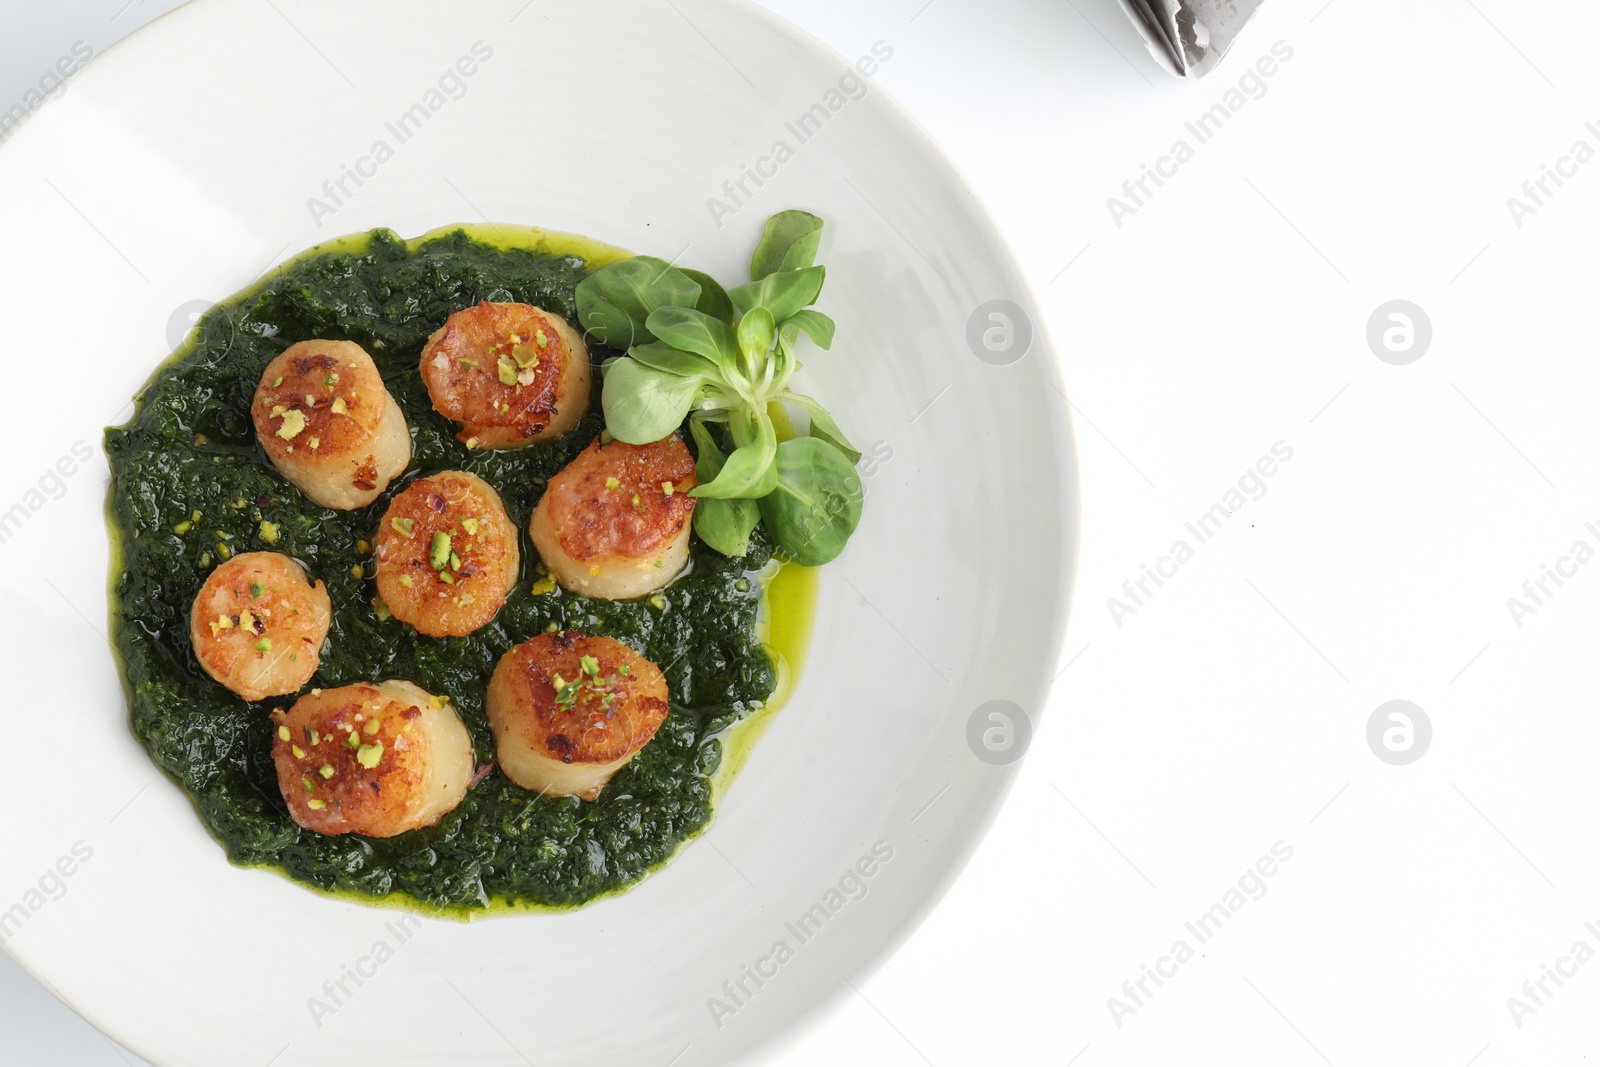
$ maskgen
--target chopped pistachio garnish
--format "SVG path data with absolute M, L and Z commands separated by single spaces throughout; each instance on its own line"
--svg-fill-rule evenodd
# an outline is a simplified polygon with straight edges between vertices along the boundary
M 413 536 L 414 532 L 414 520 L 410 518 L 403 518 L 397 517 L 391 519 L 391 527 L 402 536 L 409 537 Z
M 662 494 L 668 497 L 673 496 L 675 489 L 674 482 L 666 481 L 661 483 Z
M 474 536 L 477 534 L 479 527 L 479 519 L 469 517 L 460 520 L 461 525 L 468 534 Z
M 374 718 L 367 722 L 363 729 L 366 734 L 373 735 L 377 733 L 381 727 L 381 720 Z
M 281 376 L 276 377 L 272 385 L 273 388 L 276 388 L 282 385 L 283 380 L 283 376 L 279 375 Z
M 475 369 L 477 363 L 473 360 L 467 359 L 462 359 L 458 360 L 459 367 L 465 372 L 470 372 Z
M 359 746 L 360 742 L 359 734 L 353 727 L 347 737 L 347 742 L 350 747 L 355 748 Z
M 459 571 L 462 565 L 462 561 L 458 553 L 451 551 L 449 558 L 449 564 L 451 569 L 455 571 Z
M 309 447 L 314 451 L 320 448 L 320 437 L 313 437 L 309 439 Z
M 447 584 L 455 584 L 455 577 L 448 571 L 443 570 L 439 572 L 439 579 Z
M 548 346 L 548 339 L 542 328 L 536 331 L 535 339 L 540 349 Z
M 333 778 L 335 772 L 333 767 L 329 764 L 325 764 L 319 769 L 319 773 L 324 780 Z
M 315 786 L 309 777 L 303 776 L 302 779 L 302 784 L 306 792 L 314 792 Z
M 517 381 L 517 368 L 513 362 L 504 358 L 497 360 L 497 375 L 500 382 L 505 385 L 515 385 Z
M 598 661 L 595 657 L 583 654 L 580 658 L 580 667 L 583 672 L 592 677 L 596 676 L 599 668 Z
M 306 423 L 304 412 L 296 409 L 285 411 L 282 415 L 282 424 L 277 432 L 277 436 L 286 440 L 291 440 L 297 436 L 305 429 Z
M 291 745 L 291 751 L 295 758 L 300 759 L 305 758 L 306 753 L 299 745 Z
M 430 547 L 430 563 L 437 570 L 442 570 L 449 564 L 451 556 L 451 538 L 449 534 L 444 532 L 436 532 L 433 536 Z
M 506 403 L 502 403 L 499 408 L 499 413 L 503 415 L 509 413 L 510 409 L 510 405 Z
M 346 414 L 348 410 L 346 402 L 343 397 L 335 397 L 330 407 L 330 411 L 334 414 Z
M 414 584 L 413 580 L 409 574 L 403 574 L 400 578 L 400 584 L 405 588 L 412 588 Z
M 392 613 L 385 602 L 380 598 L 374 598 L 373 603 L 375 613 L 379 621 L 387 621 L 392 618 Z
M 614 490 L 620 488 L 620 481 L 615 477 L 608 477 L 605 482 L 605 487 L 610 490 Z
M 256 641 L 254 647 L 256 651 L 263 654 L 269 652 L 272 647 L 272 643 L 269 638 L 263 637 Z
M 658 610 L 664 611 L 667 606 L 666 599 L 658 594 L 651 597 L 649 601 L 650 605 Z
M 278 731 L 278 735 L 280 739 L 286 742 L 290 741 L 292 735 L 288 727 L 284 725 L 280 725 Z
M 364 768 L 371 769 L 375 768 L 381 759 L 385 747 L 381 741 L 376 741 L 370 745 L 361 745 L 357 751 L 357 760 Z
M 316 799 L 312 799 L 307 802 L 307 806 L 312 810 L 320 811 L 324 809 L 326 805 L 322 800 Z
M 280 528 L 277 524 L 266 520 L 262 520 L 259 527 L 258 534 L 260 541 L 269 544 L 276 544 L 279 538 Z
M 558 625 L 554 622 L 550 622 L 547 626 L 545 632 L 550 633 L 554 633 L 558 631 Z
M 337 383 L 340 379 L 339 375 L 335 372 L 325 377 L 323 384 L 328 387 L 330 387 Z
M 259 599 L 265 594 L 265 588 L 263 584 L 259 582 L 253 582 L 249 588 L 249 593 L 252 598 Z

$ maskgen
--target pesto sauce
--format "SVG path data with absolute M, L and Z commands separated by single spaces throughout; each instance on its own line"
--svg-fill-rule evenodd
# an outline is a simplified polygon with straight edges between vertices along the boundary
M 747 558 L 730 561 L 695 541 L 688 570 L 652 600 L 597 601 L 566 593 L 531 594 L 538 559 L 524 528 L 544 485 L 602 430 L 597 372 L 589 414 L 565 437 L 510 451 L 469 450 L 453 436 L 458 428 L 433 411 L 418 370 L 421 347 L 451 312 L 484 300 L 528 302 L 577 322 L 574 290 L 587 273 L 627 253 L 566 235 L 488 225 L 450 229 L 407 242 L 386 229 L 333 242 L 303 254 L 201 318 L 192 340 L 154 374 L 127 425 L 105 431 L 112 476 L 108 510 L 113 537 L 112 626 L 136 735 L 157 765 L 190 795 L 202 820 L 236 865 L 270 867 L 319 890 L 464 918 L 493 907 L 574 906 L 634 884 L 709 823 L 713 801 L 772 714 L 781 675 L 787 691 L 804 653 L 816 574 L 772 559 L 771 543 L 759 527 Z M 385 840 L 312 834 L 293 823 L 277 787 L 268 712 L 293 696 L 249 705 L 205 675 L 192 653 L 187 623 L 193 597 L 222 554 L 258 550 L 283 551 L 326 584 L 334 607 L 328 645 L 311 685 L 325 687 L 401 677 L 451 699 L 472 736 L 480 766 L 495 756 L 483 705 L 487 678 L 506 649 L 552 627 L 615 637 L 660 666 L 669 681 L 672 711 L 657 735 L 593 802 L 530 794 L 495 771 L 437 826 Z M 264 365 L 290 344 L 313 337 L 355 341 L 372 355 L 413 430 L 413 464 L 374 505 L 348 513 L 322 509 L 280 476 L 257 444 L 249 410 Z M 389 499 L 415 477 L 445 469 L 469 470 L 497 487 L 522 535 L 522 578 L 490 624 L 468 637 L 434 639 L 376 613 L 372 558 L 357 543 L 372 540 Z M 723 735 L 735 738 L 736 759 L 723 768 Z M 594 364 L 618 353 L 595 346 Z

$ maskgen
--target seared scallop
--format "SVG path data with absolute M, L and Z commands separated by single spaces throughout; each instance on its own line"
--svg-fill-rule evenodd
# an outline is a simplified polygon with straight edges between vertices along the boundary
M 403 413 L 386 388 L 374 362 L 360 346 L 350 342 L 311 340 L 293 345 L 268 364 L 255 393 L 252 415 L 260 442 L 279 471 L 318 505 L 345 511 L 370 504 L 411 461 L 411 437 Z
M 548 483 L 547 491 L 534 509 L 528 530 L 545 565 L 565 588 L 586 596 L 621 600 L 647 594 L 668 584 L 687 564 L 694 499 L 687 494 L 696 485 L 695 462 L 679 436 L 675 434 L 643 446 L 614 441 L 602 445 L 598 438 Z
M 664 676 L 656 666 L 617 640 L 574 632 L 544 633 L 509 650 L 500 660 L 489 682 L 486 707 L 501 770 L 518 786 L 543 793 L 595 800 L 607 782 L 652 738 L 668 715 L 668 688 Z
M 420 369 L 435 411 L 464 426 L 457 436 L 471 447 L 512 448 L 564 433 L 572 428 L 587 409 L 591 388 L 589 357 L 585 343 L 563 318 L 527 304 L 487 302 L 453 313 L 424 346 Z
M 301 565 L 279 553 L 255 552 L 238 555 L 214 569 L 203 585 L 191 608 L 190 636 L 198 661 L 207 674 L 248 702 L 296 692 L 309 680 L 317 668 L 319 652 L 329 632 L 332 605 L 322 581 L 311 583 Z
M 275 709 L 273 755 L 281 791 L 296 824 L 321 834 L 354 833 L 382 839 L 435 824 L 462 801 L 474 775 L 474 752 L 468 732 L 446 699 L 429 694 L 411 682 L 397 680 L 312 691 L 287 710 Z
M 376 541 L 376 581 L 379 594 L 392 615 L 428 636 L 460 636 L 472 633 L 490 621 L 517 580 L 520 558 L 516 529 L 494 487 L 468 472 L 446 471 L 415 480 L 394 498 L 381 522 Z

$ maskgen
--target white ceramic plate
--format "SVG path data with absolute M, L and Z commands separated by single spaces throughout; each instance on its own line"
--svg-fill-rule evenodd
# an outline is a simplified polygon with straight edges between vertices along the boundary
M 1004 245 L 947 161 L 867 77 L 755 7 L 726 0 L 448 5 L 427 1 L 199 0 L 145 29 L 95 62 L 0 151 L 1 345 L 9 372 L 0 435 L 0 630 L 9 699 L 0 762 L 0 936 L 17 959 L 105 1031 L 159 1065 L 717 1064 L 749 1060 L 885 956 L 939 896 L 983 831 L 1012 773 L 968 742 L 975 709 L 993 699 L 1042 708 L 1064 622 L 1076 530 L 1073 451 L 1052 355 Z M 575 231 L 737 279 L 768 213 L 801 206 L 827 218 L 825 309 L 838 320 L 840 343 L 810 359 L 802 379 L 868 452 L 866 519 L 843 557 L 825 570 L 815 638 L 800 688 L 723 800 L 709 834 L 631 892 L 571 914 L 397 927 L 401 914 L 324 899 L 270 873 L 235 869 L 131 736 L 117 674 L 106 645 L 105 466 L 98 437 L 171 346 L 190 304 L 231 294 L 285 256 L 336 234 L 387 225 L 410 237 L 445 223 L 489 219 Z M 809 911 L 822 932 L 798 937 L 795 923 Z

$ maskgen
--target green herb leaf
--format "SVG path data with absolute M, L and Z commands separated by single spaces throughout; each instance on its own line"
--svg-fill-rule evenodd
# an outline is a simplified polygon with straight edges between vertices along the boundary
M 676 307 L 663 307 L 649 314 L 647 328 L 660 340 L 678 349 L 699 355 L 713 362 L 726 373 L 737 369 L 738 352 L 732 328 L 725 322 L 692 308 Z
M 778 322 L 785 322 L 817 299 L 825 279 L 825 268 L 820 265 L 797 270 L 778 272 L 766 276 L 760 280 L 730 290 L 728 296 L 743 314 L 758 306 L 767 308 Z
M 776 337 L 776 323 L 770 311 L 764 307 L 754 307 L 740 319 L 736 333 L 739 350 L 752 367 L 758 365 L 756 361 L 764 361 L 771 350 Z
M 702 312 L 731 325 L 735 323 L 737 315 L 725 289 L 712 277 L 702 272 L 685 268 L 680 268 L 684 274 L 701 286 L 700 295 L 695 307 Z
M 788 440 L 778 446 L 775 466 L 777 474 L 776 489 L 758 502 L 762 517 L 781 551 L 790 558 L 804 566 L 820 566 L 836 558 L 859 523 L 864 495 L 858 473 L 841 451 L 815 436 Z
M 773 463 L 778 447 L 775 429 L 770 418 L 764 410 L 745 407 L 730 414 L 735 441 L 745 441 L 727 459 L 720 473 L 709 483 L 698 484 L 690 494 L 699 498 L 727 499 L 740 498 L 759 498 L 771 492 L 776 482 L 776 473 Z
M 664 306 L 694 308 L 700 297 L 700 285 L 680 270 L 655 257 L 641 256 L 614 263 L 585 278 L 575 290 L 580 323 L 602 344 L 620 349 L 656 340 L 645 324 L 649 314 Z
M 792 392 L 784 392 L 778 399 L 792 403 L 806 412 L 810 420 L 810 436 L 826 442 L 844 453 L 852 465 L 861 460 L 861 453 L 847 440 L 830 415 L 817 401 L 808 396 Z
M 774 215 L 766 221 L 761 239 L 752 257 L 751 268 L 751 281 L 758 281 L 778 271 L 791 271 L 812 266 L 818 251 L 824 223 L 822 219 L 805 211 L 789 210 Z
M 701 376 L 687 377 L 657 370 L 631 357 L 612 362 L 606 370 L 602 392 L 602 402 L 608 431 L 616 438 L 630 444 L 647 444 L 660 440 L 678 428 L 699 394 L 704 380 Z
M 650 368 L 667 373 L 685 377 L 700 376 L 709 378 L 721 376 L 721 367 L 713 361 L 702 356 L 675 348 L 664 342 L 658 341 L 645 345 L 634 346 L 629 353 L 632 358 Z
M 820 348 L 825 350 L 830 348 L 835 334 L 835 323 L 831 318 L 820 312 L 810 309 L 804 309 L 789 317 L 782 325 L 783 329 L 796 329 L 804 333 Z
M 748 551 L 751 534 L 760 520 L 760 512 L 756 501 L 751 499 L 721 499 L 709 498 L 696 501 L 693 522 L 694 532 L 713 550 L 730 557 L 743 557 Z M 725 464 L 725 459 L 706 426 L 698 419 L 692 419 L 689 426 L 698 450 L 696 472 L 699 483 L 710 483 L 716 479 Z

